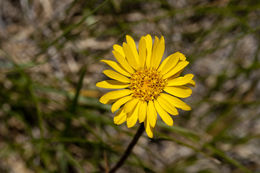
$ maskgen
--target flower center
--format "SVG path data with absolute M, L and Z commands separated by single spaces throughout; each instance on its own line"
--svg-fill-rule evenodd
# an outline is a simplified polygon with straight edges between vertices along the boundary
M 133 92 L 133 97 L 138 98 L 144 101 L 147 101 L 155 99 L 163 90 L 166 84 L 166 80 L 164 79 L 162 79 L 162 77 L 160 73 L 154 69 L 142 69 L 137 71 L 132 75 L 132 76 L 130 80 L 130 88 Z

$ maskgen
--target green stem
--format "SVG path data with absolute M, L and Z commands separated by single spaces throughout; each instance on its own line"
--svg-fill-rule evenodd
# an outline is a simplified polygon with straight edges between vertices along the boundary
M 134 137 L 128 146 L 124 153 L 120 159 L 116 164 L 109 172 L 110 173 L 114 173 L 123 165 L 125 161 L 131 153 L 132 150 L 138 141 L 144 131 L 145 127 L 144 129 L 144 124 L 142 124 L 144 123 L 140 124 L 139 128 Z

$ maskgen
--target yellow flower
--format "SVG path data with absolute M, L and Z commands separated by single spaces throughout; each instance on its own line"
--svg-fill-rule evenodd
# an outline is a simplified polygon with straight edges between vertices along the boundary
M 115 70 L 104 70 L 103 73 L 113 80 L 105 80 L 96 84 L 97 87 L 109 89 L 118 89 L 118 90 L 108 92 L 100 98 L 100 102 L 104 104 L 109 104 L 114 102 L 111 108 L 112 113 L 117 112 L 114 118 L 114 123 L 120 125 L 126 121 L 127 127 L 130 128 L 136 124 L 137 120 L 141 123 L 144 123 L 147 135 L 151 138 L 153 137 L 153 129 L 156 124 L 158 114 L 167 125 L 172 126 L 174 121 L 170 115 L 178 115 L 178 111 L 176 108 L 188 111 L 192 109 L 188 105 L 176 97 L 185 98 L 191 96 L 192 90 L 188 87 L 196 84 L 192 79 L 194 74 L 187 74 L 182 77 L 179 77 L 184 68 L 189 64 L 184 55 L 179 52 L 172 54 L 162 61 L 165 48 L 165 43 L 163 35 L 161 38 L 155 37 L 154 44 L 150 35 L 142 36 L 139 42 L 139 49 L 137 52 L 136 44 L 132 37 L 127 35 L 126 40 L 122 46 L 115 44 L 112 51 L 117 62 L 109 60 L 101 60 Z

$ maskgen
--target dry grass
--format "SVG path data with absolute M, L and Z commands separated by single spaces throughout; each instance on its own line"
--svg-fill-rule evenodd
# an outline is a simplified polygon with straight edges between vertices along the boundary
M 99 104 L 98 99 L 103 92 L 95 87 L 95 83 L 102 79 L 101 71 L 106 67 L 98 61 L 102 58 L 112 59 L 112 44 L 123 42 L 125 34 L 129 34 L 137 39 L 141 36 L 149 33 L 153 35 L 164 35 L 166 39 L 166 55 L 179 50 L 186 55 L 191 63 L 185 73 L 194 72 L 197 85 L 191 98 L 185 100 L 194 108 L 191 112 L 181 112 L 180 116 L 174 118 L 176 126 L 168 127 L 161 123 L 156 128 L 155 138 L 151 140 L 144 135 L 120 172 L 157 172 L 220 173 L 260 172 L 260 154 L 259 150 L 260 140 L 260 111 L 259 107 L 260 87 L 260 55 L 259 32 L 260 2 L 253 0 L 244 1 L 240 0 L 157 0 L 128 0 L 58 0 L 5 0 L 0 2 L 0 159 L 0 172 L 28 173 L 37 172 L 104 172 L 107 164 L 111 167 L 118 160 L 137 128 L 128 129 L 124 126 L 114 126 L 110 107 Z M 76 92 L 80 93 L 78 98 Z

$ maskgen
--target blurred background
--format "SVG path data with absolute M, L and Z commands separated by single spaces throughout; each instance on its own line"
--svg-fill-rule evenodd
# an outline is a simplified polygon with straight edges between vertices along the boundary
M 154 36 L 165 35 L 166 49 L 164 57 L 177 51 L 184 53 L 191 65 L 183 72 L 195 74 L 196 86 L 193 90 L 193 95 L 184 101 L 193 107 L 191 112 L 180 111 L 180 116 L 174 117 L 175 125 L 170 128 L 159 120 L 155 130 L 155 139 L 150 139 L 144 134 L 139 141 L 132 154 L 124 165 L 118 172 L 206 173 L 253 173 L 260 172 L 260 99 L 260 1 L 254 0 L 115 0 L 0 0 L 0 173 L 56 173 L 105 172 L 117 162 L 135 133 L 139 125 L 129 130 L 125 125 L 118 126 L 113 124 L 113 115 L 110 110 L 110 105 L 102 105 L 97 99 L 107 91 L 96 88 L 95 83 L 105 78 L 101 71 L 108 67 L 98 61 L 102 59 L 112 59 L 112 44 L 122 44 L 126 34 L 132 35 L 137 42 L 142 35 L 150 34 Z

